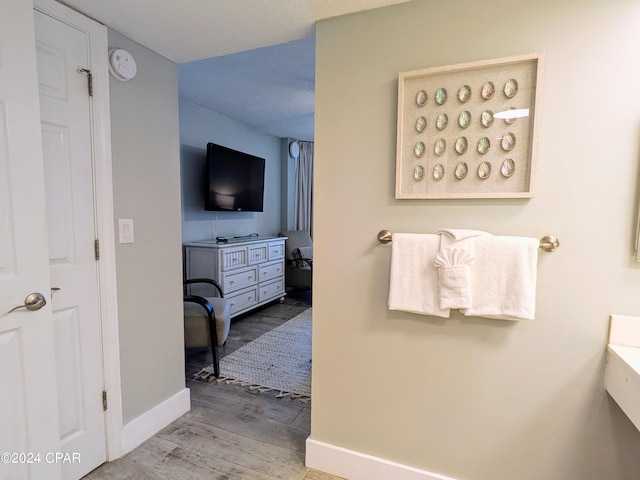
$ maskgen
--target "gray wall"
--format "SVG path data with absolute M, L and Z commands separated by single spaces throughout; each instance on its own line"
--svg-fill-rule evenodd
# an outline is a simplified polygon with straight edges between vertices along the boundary
M 640 66 L 638 59 L 640 4 L 630 0 L 559 0 L 552 2 L 450 0 L 446 2 L 415 1 L 389 8 L 319 22 L 317 29 L 314 264 L 314 334 L 312 438 L 462 480 L 637 479 L 640 473 L 640 434 L 603 389 L 609 314 L 640 315 L 640 265 L 631 260 L 637 203 L 640 120 Z M 397 90 L 397 75 L 401 71 L 536 52 L 546 52 L 542 99 L 536 197 L 530 200 L 478 200 L 400 201 L 394 200 Z M 556 253 L 542 253 L 538 264 L 537 319 L 517 322 L 455 316 L 448 320 L 387 310 L 390 247 L 376 243 L 378 230 L 431 233 L 445 227 L 480 229 L 496 234 L 530 236 L 557 235 L 563 244 Z
M 281 230 L 281 142 L 279 138 L 256 130 L 245 124 L 181 98 L 179 102 L 180 122 L 182 201 L 182 238 L 184 242 L 214 238 L 220 236 L 245 235 L 255 233 L 262 235 L 274 235 Z M 266 162 L 265 171 L 264 212 L 208 212 L 204 210 L 203 181 L 206 151 L 208 141 L 264 158 Z
M 117 33 L 108 31 L 109 48 L 124 48 L 130 51 L 138 64 L 138 75 L 127 83 L 110 78 L 114 205 L 116 231 L 118 218 L 130 218 L 134 220 L 135 244 L 116 244 L 116 261 L 118 290 L 123 412 L 125 424 L 185 388 L 182 314 L 179 142 L 177 80 L 177 68 L 175 64 Z

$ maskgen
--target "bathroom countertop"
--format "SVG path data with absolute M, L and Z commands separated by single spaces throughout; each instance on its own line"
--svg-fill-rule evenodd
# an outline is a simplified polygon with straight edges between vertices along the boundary
M 640 348 L 636 347 L 618 345 L 612 344 L 608 344 L 608 350 L 613 353 L 629 366 L 630 370 L 636 374 L 636 375 L 640 376 Z
M 607 347 L 608 354 L 607 369 L 605 376 L 605 385 L 608 392 L 636 427 L 640 431 L 640 317 L 631 317 L 612 315 L 610 327 L 609 340 Z

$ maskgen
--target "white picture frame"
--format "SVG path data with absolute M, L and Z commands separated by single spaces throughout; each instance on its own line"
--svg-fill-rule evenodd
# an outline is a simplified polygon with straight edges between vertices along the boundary
M 534 196 L 537 153 L 537 121 L 539 114 L 543 64 L 543 53 L 517 56 L 402 72 L 398 81 L 398 106 L 395 199 L 496 198 L 530 198 Z

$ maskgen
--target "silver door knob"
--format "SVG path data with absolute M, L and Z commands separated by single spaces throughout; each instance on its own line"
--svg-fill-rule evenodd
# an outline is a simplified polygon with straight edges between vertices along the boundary
M 40 309 L 46 305 L 46 299 L 41 293 L 35 292 L 30 294 L 25 298 L 24 304 L 13 308 L 7 313 L 10 313 L 16 310 L 21 308 L 25 308 L 30 311 L 35 311 Z

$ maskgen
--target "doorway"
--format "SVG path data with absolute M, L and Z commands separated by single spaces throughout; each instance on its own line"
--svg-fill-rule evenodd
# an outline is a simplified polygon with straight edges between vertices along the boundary
M 106 461 L 122 455 L 121 438 L 122 426 L 115 276 L 115 256 L 113 224 L 108 101 L 107 42 L 106 28 L 51 0 L 37 0 L 34 5 L 34 15 L 44 163 L 50 277 L 51 281 L 55 360 L 58 404 L 60 452 L 81 457 L 81 461 L 62 464 L 62 478 L 79 478 Z

